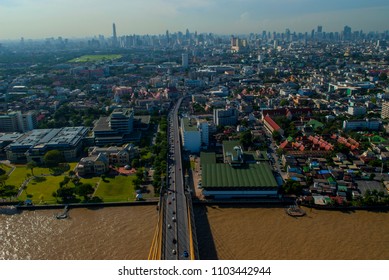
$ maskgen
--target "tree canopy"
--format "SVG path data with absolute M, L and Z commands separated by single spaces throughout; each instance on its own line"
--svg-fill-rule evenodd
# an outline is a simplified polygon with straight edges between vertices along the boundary
M 52 151 L 48 151 L 44 156 L 44 160 L 45 164 L 49 167 L 57 167 L 59 164 L 60 163 L 65 161 L 63 154 L 58 150 L 50 150 Z
M 0 187 L 0 197 L 12 197 L 17 195 L 18 193 L 18 189 L 13 185 L 4 185 Z
M 33 170 L 36 166 L 37 168 L 37 164 L 36 162 L 32 160 L 33 161 L 29 161 L 26 166 L 26 168 L 31 170 L 31 174 L 34 176 Z
M 94 189 L 92 185 L 88 183 L 82 183 L 84 184 L 79 184 L 75 189 L 75 193 L 80 196 L 83 196 L 86 201 L 88 197 L 88 196 L 94 193 Z

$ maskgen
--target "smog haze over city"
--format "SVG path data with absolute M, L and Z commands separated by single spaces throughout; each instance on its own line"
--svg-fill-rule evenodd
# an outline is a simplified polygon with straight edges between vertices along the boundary
M 188 29 L 200 32 L 210 32 L 218 34 L 242 34 L 255 33 L 264 30 L 282 32 L 287 28 L 297 32 L 308 32 L 317 25 L 322 25 L 325 32 L 338 31 L 346 25 L 352 26 L 354 30 L 373 31 L 381 32 L 388 29 L 389 2 L 385 0 L 374 0 L 370 1 L 354 0 L 337 1 L 333 0 L 324 1 L 314 0 L 187 0 L 150 0 L 146 1 L 138 0 L 117 0 L 113 1 L 105 0 L 33 0 L 0 0 L 0 40 L 17 39 L 23 37 L 27 39 L 37 39 L 60 36 L 65 37 L 87 37 L 101 34 L 106 36 L 112 34 L 111 23 L 116 22 L 118 35 L 139 34 L 160 34 L 168 30 L 175 31 Z

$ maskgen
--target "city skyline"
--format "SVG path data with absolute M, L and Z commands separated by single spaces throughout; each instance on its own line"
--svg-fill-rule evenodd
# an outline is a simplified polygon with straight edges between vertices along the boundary
M 239 1 L 227 0 L 187 0 L 183 1 L 173 0 L 150 0 L 146 2 L 138 0 L 127 1 L 121 0 L 112 1 L 102 0 L 67 1 L 61 0 L 50 1 L 44 0 L 29 1 L 25 0 L 0 0 L 0 24 L 3 28 L 0 32 L 0 40 L 29 39 L 40 39 L 50 37 L 88 37 L 97 35 L 112 36 L 112 22 L 116 23 L 117 37 L 132 34 L 163 34 L 167 30 L 176 31 L 188 29 L 192 32 L 210 32 L 218 34 L 239 34 L 258 33 L 263 30 L 280 32 L 284 32 L 286 28 L 290 28 L 292 32 L 309 32 L 319 25 L 323 27 L 323 32 L 332 32 L 341 31 L 346 24 L 354 30 L 363 30 L 364 32 L 389 30 L 389 24 L 386 17 L 389 11 L 388 1 L 380 0 L 365 1 L 357 0 L 338 1 L 332 0 L 324 2 L 316 0 L 279 0 L 275 1 L 263 0 L 243 0 Z

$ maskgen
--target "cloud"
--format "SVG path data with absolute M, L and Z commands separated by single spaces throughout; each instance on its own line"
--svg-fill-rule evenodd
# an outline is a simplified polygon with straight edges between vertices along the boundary
M 240 16 L 240 20 L 243 21 L 249 21 L 251 19 L 250 14 L 250 13 L 246 11 L 247 12 L 243 12 Z

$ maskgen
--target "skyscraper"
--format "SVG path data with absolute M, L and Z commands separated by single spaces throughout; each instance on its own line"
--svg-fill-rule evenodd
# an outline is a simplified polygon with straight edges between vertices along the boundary
M 114 22 L 113 25 L 113 47 L 117 47 L 118 43 L 117 39 L 116 26 Z
M 188 54 L 189 53 L 182 53 L 182 67 L 184 68 L 188 68 L 189 63 Z
M 343 38 L 346 40 L 350 40 L 351 38 L 352 31 L 351 27 L 347 26 L 345 26 L 343 32 Z

